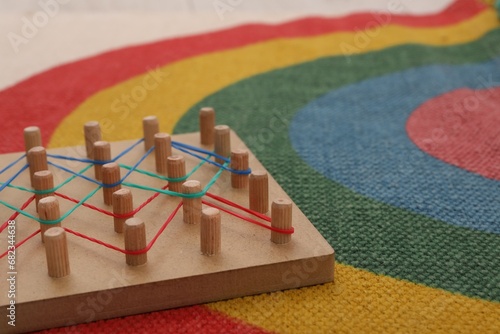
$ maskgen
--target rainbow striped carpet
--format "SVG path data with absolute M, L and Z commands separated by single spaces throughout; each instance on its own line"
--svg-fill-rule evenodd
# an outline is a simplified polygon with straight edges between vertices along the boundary
M 0 92 L 0 111 L 3 142 L 0 153 L 23 151 L 22 128 L 35 124 L 43 128 L 44 142 L 48 147 L 81 145 L 81 124 L 90 119 L 100 120 L 107 141 L 141 138 L 140 121 L 149 114 L 157 115 L 165 132 L 178 133 L 197 131 L 198 110 L 203 106 L 215 106 L 219 123 L 230 124 L 336 251 L 336 282 L 328 284 L 50 330 L 45 333 L 461 333 L 498 333 L 500 329 L 500 189 L 500 23 L 494 5 L 471 0 L 456 0 L 436 9 L 428 0 L 429 11 L 408 13 L 401 2 L 382 12 L 360 6 L 339 16 L 333 10 L 319 15 L 297 16 L 270 23 L 257 22 L 231 25 L 212 31 L 180 34 L 150 42 L 136 42 L 83 56 L 74 56 L 6 84 Z M 142 99 L 128 100 L 123 97 L 153 77 L 156 85 Z M 19 59 L 38 56 L 23 51 L 32 45 L 19 44 Z

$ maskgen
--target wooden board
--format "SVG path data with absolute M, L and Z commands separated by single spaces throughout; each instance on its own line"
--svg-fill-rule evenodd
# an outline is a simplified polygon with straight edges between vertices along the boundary
M 149 252 L 147 264 L 139 267 L 128 266 L 125 262 L 125 255 L 71 234 L 67 234 L 71 271 L 71 275 L 56 280 L 48 276 L 44 247 L 39 233 L 16 250 L 15 328 L 8 325 L 8 287 L 2 282 L 0 295 L 1 321 L 0 332 L 6 333 L 36 330 L 190 305 L 261 293 L 325 283 L 333 280 L 334 250 L 297 207 L 293 204 L 293 224 L 295 231 L 289 244 L 279 245 L 270 242 L 270 231 L 222 212 L 222 251 L 218 256 L 208 257 L 200 254 L 199 225 L 189 225 L 182 222 L 182 209 L 162 234 Z M 85 207 L 79 207 L 62 222 L 63 226 L 120 247 L 124 248 L 123 235 L 113 232 L 113 218 Z M 177 197 L 161 194 L 136 215 L 146 222 L 147 241 L 149 242 L 181 200 Z M 230 172 L 224 172 L 209 191 L 248 208 L 248 189 L 231 189 Z M 61 188 L 58 192 L 79 200 L 96 188 L 96 184 L 77 178 Z M 20 214 L 16 221 L 16 240 L 20 241 L 39 229 L 39 223 Z M 11 188 L 7 188 L 0 193 L 0 199 L 19 208 L 32 194 Z M 135 172 L 125 181 L 159 188 L 168 182 Z M 215 166 L 205 164 L 190 177 L 206 185 L 218 170 Z M 117 162 L 128 165 L 134 165 L 145 153 L 142 143 Z M 85 151 L 82 146 L 49 150 L 50 154 L 83 157 Z M 199 146 L 199 133 L 172 136 L 175 141 Z M 289 198 L 279 185 L 270 177 L 270 201 L 279 197 Z M 147 190 L 132 189 L 135 208 L 153 194 Z M 49 158 L 49 160 L 75 171 L 80 170 L 87 164 Z M 56 185 L 71 177 L 68 173 L 50 165 Z M 19 157 L 22 153 L 0 155 L 0 170 Z M 12 184 L 30 188 L 29 173 L 26 169 Z M 150 154 L 138 168 L 155 172 L 154 154 Z M 116 155 L 131 145 L 134 141 L 112 143 L 112 156 Z M 101 189 L 87 203 L 110 210 L 103 202 Z M 0 176 L 0 181 L 4 182 L 24 164 L 24 160 Z M 188 172 L 201 161 L 181 152 L 185 157 Z M 0 204 L 1 224 L 15 212 Z M 63 214 L 76 204 L 58 197 Z M 232 148 L 247 148 L 235 134 L 231 133 Z M 0 260 L 4 283 L 9 270 L 6 256 Z M 250 169 L 265 169 L 254 156 L 250 153 Z M 7 229 L 0 234 L 0 244 L 4 253 L 7 243 Z M 26 211 L 36 216 L 35 206 L 32 202 Z M 84 174 L 93 177 L 93 167 Z M 216 203 L 205 196 L 205 200 Z

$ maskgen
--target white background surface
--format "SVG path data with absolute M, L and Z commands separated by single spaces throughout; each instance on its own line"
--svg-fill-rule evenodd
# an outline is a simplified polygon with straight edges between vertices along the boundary
M 216 30 L 251 22 L 277 23 L 308 16 L 321 16 L 336 17 L 362 11 L 387 11 L 396 6 L 402 9 L 402 13 L 408 13 L 421 15 L 440 11 L 449 5 L 453 0 L 316 0 L 199 0 L 171 1 L 149 0 L 144 1 L 120 0 L 1 0 L 0 8 L 0 89 L 7 87 L 25 78 L 54 66 L 120 47 L 144 43 L 176 36 L 182 36 Z M 36 28 L 36 32 L 23 44 L 19 44 L 17 52 L 8 38 L 14 34 L 24 38 L 23 29 L 27 21 L 32 23 L 35 16 L 45 15 L 41 3 L 45 4 L 52 1 L 60 1 L 57 12 L 42 25 Z

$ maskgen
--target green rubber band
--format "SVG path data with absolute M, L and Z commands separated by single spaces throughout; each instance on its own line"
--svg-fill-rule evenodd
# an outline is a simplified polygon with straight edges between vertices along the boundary
M 184 198 L 198 198 L 204 196 L 217 180 L 229 163 L 227 161 L 212 178 L 200 193 L 185 194 L 136 184 L 124 182 L 121 184 L 133 188 L 141 189 Z M 43 224 L 50 225 L 56 224 L 61 222 L 72 214 L 75 210 L 81 206 L 99 191 L 103 186 L 98 186 L 75 205 L 57 220 L 43 220 L 2 200 L 0 200 L 0 204 L 1 204 L 13 210 L 26 217 Z M 186 180 L 196 172 L 206 161 L 204 159 L 190 171 L 185 177 L 177 178 L 169 178 L 150 172 L 136 169 L 139 173 L 158 178 L 171 182 L 181 182 Z M 8 185 L 8 187 L 28 192 L 30 193 L 41 194 L 53 193 L 76 178 L 79 175 L 72 175 L 71 177 L 52 189 L 41 191 L 36 191 L 18 186 Z M 94 165 L 90 164 L 83 169 L 77 174 L 83 174 Z M 130 170 L 132 167 L 120 164 L 120 167 Z
M 123 185 L 133 188 L 135 188 L 155 192 L 173 196 L 184 198 L 198 198 L 204 196 L 217 180 L 220 176 L 224 169 L 220 168 L 218 172 L 214 175 L 207 185 L 204 188 L 201 192 L 188 194 L 180 193 L 162 189 L 132 183 L 128 183 L 124 182 Z M 226 162 L 223 166 L 224 168 L 230 163 Z
M 178 178 L 171 178 L 148 171 L 139 169 L 135 169 L 134 171 L 138 172 L 138 173 L 152 177 L 166 181 L 173 182 L 181 182 L 186 180 L 192 175 L 202 166 L 207 162 L 203 160 L 200 163 L 194 167 L 186 176 Z M 124 164 L 119 164 L 119 166 L 125 169 L 130 170 L 132 169 L 132 167 Z M 211 156 L 207 156 L 207 160 L 209 157 Z M 126 184 L 125 182 L 121 184 Z
M 34 194 L 47 194 L 55 192 L 73 180 L 77 177 L 77 175 L 73 175 L 67 179 L 63 182 L 55 187 L 51 189 L 38 191 L 37 190 L 29 189 L 24 187 L 12 185 L 8 185 L 7 187 L 27 192 Z M 94 165 L 90 164 L 81 170 L 78 174 L 82 174 L 84 173 Z

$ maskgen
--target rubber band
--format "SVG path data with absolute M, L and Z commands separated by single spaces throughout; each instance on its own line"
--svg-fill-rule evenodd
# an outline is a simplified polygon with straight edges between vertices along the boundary
M 0 171 L 0 174 L 2 174 L 6 171 L 11 168 L 24 158 L 26 157 L 26 154 L 24 154 L 21 156 L 13 162 L 8 165 Z
M 156 198 L 160 195 L 160 193 L 156 193 L 149 198 L 143 203 L 135 209 L 129 213 L 125 214 L 116 214 L 112 212 L 108 211 L 87 203 L 83 203 L 82 206 L 86 207 L 93 210 L 115 218 L 122 218 L 124 219 L 132 217 L 135 215 Z M 78 200 L 63 194 L 57 193 L 56 191 L 55 195 L 62 198 L 70 201 L 74 203 L 79 203 Z M 169 186 L 167 185 L 161 189 L 165 189 Z
M 186 194 L 172 191 L 168 190 L 160 189 L 138 184 L 124 182 L 123 185 L 133 188 L 162 193 L 162 194 L 174 196 L 184 198 L 199 198 L 205 195 L 210 188 L 217 180 L 220 176 L 223 170 L 224 169 L 220 169 L 212 178 L 204 188 L 201 192 L 195 193 Z
M 236 203 L 230 201 L 214 194 L 210 193 L 207 192 L 207 196 L 225 204 L 241 210 L 266 221 L 271 222 L 271 218 L 263 214 L 244 207 Z
M 21 241 L 15 244 L 14 247 L 16 249 L 23 245 L 26 242 L 35 236 L 42 231 L 39 229 Z M 7 255 L 9 251 L 8 249 L 7 251 L 3 253 L 0 255 L 0 259 L 1 259 Z
M 14 212 L 9 218 L 8 220 L 4 222 L 4 223 L 0 228 L 0 232 L 1 234 L 6 227 L 7 229 L 8 223 L 9 221 L 14 220 L 18 217 L 20 213 L 18 212 Z M 21 207 L 20 209 L 23 210 L 27 207 L 35 200 L 35 196 L 31 196 Z
M 179 147 L 180 147 L 193 151 L 206 154 L 212 157 L 215 157 L 225 161 L 225 162 L 229 162 L 229 159 L 214 152 L 215 151 L 210 151 L 205 149 L 196 147 L 191 145 L 175 141 L 172 141 L 172 147 L 179 149 Z
M 121 178 L 118 182 L 111 184 L 101 184 L 102 187 L 107 188 L 112 188 L 120 185 L 130 176 L 132 172 L 134 172 L 137 167 L 145 160 L 154 149 L 154 146 L 152 146 L 139 160 L 135 165 L 134 164 L 130 170 L 128 170 L 128 171 L 123 178 Z
M 10 185 L 7 187 L 11 188 L 31 193 L 36 194 L 46 194 L 55 192 L 70 182 L 78 176 L 74 175 L 73 175 L 57 186 L 51 189 L 45 190 L 37 191 L 23 187 L 20 186 Z M 78 173 L 83 173 L 87 171 L 93 165 L 89 165 L 82 170 Z
M 64 228 L 67 232 L 92 242 L 125 254 L 130 255 L 138 255 L 143 254 L 149 251 L 166 228 L 170 222 L 171 222 L 182 206 L 182 200 L 167 219 L 162 226 L 158 231 L 153 238 L 144 249 L 134 251 L 130 251 L 118 247 L 113 245 L 91 237 L 86 235 L 72 230 L 67 228 Z
M 50 161 L 48 161 L 48 164 L 53 166 L 64 171 L 73 175 L 76 177 L 79 177 L 90 182 L 95 184 L 99 186 L 103 186 L 102 185 L 100 182 L 93 179 L 87 176 L 80 173 L 75 172 L 69 169 L 54 163 Z
M 89 159 L 82 159 L 58 155 L 47 154 L 49 158 L 81 162 L 89 164 L 77 173 L 52 161 L 47 162 L 52 166 L 72 175 L 53 189 L 38 191 L 17 186 L 11 184 L 21 173 L 29 167 L 26 163 L 17 173 L 4 183 L 1 183 L 0 191 L 8 187 L 35 194 L 45 194 L 52 193 L 61 198 L 76 203 L 73 207 L 56 220 L 42 220 L 25 211 L 36 197 L 32 195 L 19 209 L 4 201 L 0 200 L 1 204 L 15 211 L 9 220 L 15 219 L 20 215 L 47 225 L 60 223 L 67 218 L 78 208 L 82 206 L 109 216 L 126 219 L 132 217 L 145 207 L 161 194 L 171 195 L 182 198 L 199 198 L 205 195 L 221 203 L 254 216 L 270 223 L 271 218 L 216 195 L 208 192 L 218 179 L 223 171 L 244 175 L 251 173 L 251 169 L 243 170 L 234 170 L 228 167 L 230 160 L 211 151 L 178 142 L 172 142 L 172 147 L 201 160 L 186 176 L 178 178 L 170 178 L 151 172 L 139 169 L 139 165 L 151 154 L 155 147 L 151 147 L 133 166 L 119 164 L 120 168 L 127 169 L 127 173 L 120 181 L 113 184 L 103 184 L 83 174 L 95 165 L 102 165 L 109 162 L 115 162 L 128 153 L 135 147 L 145 140 L 142 138 L 126 149 L 113 159 L 109 161 L 97 161 Z M 124 214 L 117 214 L 90 204 L 86 202 L 103 187 L 110 188 L 121 184 L 133 188 L 154 192 L 147 200 L 131 212 Z M 130 175 L 135 172 L 170 182 L 182 182 L 186 180 L 207 162 L 220 168 L 200 193 L 187 194 L 169 191 L 169 183 L 160 189 L 132 183 L 124 182 Z M 136 255 L 143 254 L 150 250 L 183 205 L 182 200 L 143 250 L 129 251 L 76 231 L 63 227 L 67 232 L 90 241 L 125 254 Z M 92 191 L 79 201 L 66 195 L 56 192 L 61 188 L 78 177 L 98 185 Z M 211 206 L 245 221 L 279 233 L 290 234 L 294 232 L 293 228 L 286 230 L 276 228 L 210 202 L 202 200 L 204 204 Z M 0 174 L 8 170 L 22 160 L 27 155 L 23 155 L 1 170 Z M 39 230 L 17 244 L 17 248 L 40 232 Z M 210 160 L 211 156 L 224 160 L 223 164 Z M 9 225 L 7 220 L 0 228 L 0 234 Z M 206 157 L 201 156 L 193 152 L 204 153 Z M 6 256 L 6 251 L 0 258 Z
M 26 164 L 11 177 L 4 183 L 0 186 L 0 192 L 4 190 L 5 188 L 6 187 L 14 180 L 25 170 L 30 166 L 27 164 Z
M 116 156 L 113 160 L 112 158 L 112 162 L 116 162 L 117 161 L 122 157 L 134 149 L 135 147 L 143 142 L 144 142 L 144 138 L 142 138 L 140 139 L 129 147 L 127 148 Z
M 212 203 L 203 200 L 202 203 L 204 204 L 218 209 L 234 216 L 238 218 L 251 223 L 265 228 L 272 231 L 284 234 L 293 234 L 294 232 L 293 226 L 291 229 L 285 230 L 273 227 L 262 223 L 234 212 Z
M 251 173 L 251 169 L 243 170 L 237 170 L 227 167 L 227 165 L 230 161 L 230 159 L 226 158 L 223 157 L 217 154 L 213 153 L 211 155 L 216 157 L 225 161 L 226 163 L 223 165 L 217 162 L 201 156 L 191 152 L 181 147 L 177 147 L 173 146 L 175 148 L 183 152 L 199 159 L 204 160 L 209 163 L 232 173 L 242 175 L 247 175 Z M 203 153 L 207 152 L 211 153 L 210 151 L 202 150 L 205 151 L 201 153 Z
M 124 180 L 126 180 L 135 169 L 146 159 L 149 154 L 153 151 L 154 147 L 151 147 L 141 158 L 135 165 L 131 167 L 123 178 L 122 177 L 119 181 L 112 184 L 105 184 L 87 176 L 80 173 L 75 172 L 69 169 L 49 161 L 47 163 L 51 165 L 64 171 L 86 180 L 104 188 L 110 188 L 115 187 L 122 184 Z M 43 191 L 46 193 L 52 192 L 54 191 Z
M 196 172 L 199 168 L 205 164 L 206 160 L 203 159 L 200 163 L 193 168 L 186 176 L 177 178 L 171 178 L 151 172 L 139 169 L 135 169 L 136 172 L 152 177 L 171 182 L 181 182 L 186 180 Z M 119 166 L 125 169 L 130 169 L 133 167 L 127 166 L 129 165 L 120 164 Z
M 23 209 L 19 209 L 16 207 L 12 205 L 1 200 L 0 199 L 0 204 L 2 204 L 7 207 L 13 210 L 26 217 L 34 220 L 40 223 L 50 225 L 56 224 L 61 222 L 65 219 L 70 215 L 79 207 L 86 201 L 90 198 L 100 189 L 102 188 L 99 187 L 95 189 L 85 197 L 76 205 L 58 219 L 56 220 L 43 220 L 30 214 Z

